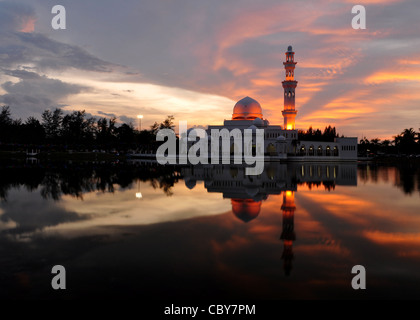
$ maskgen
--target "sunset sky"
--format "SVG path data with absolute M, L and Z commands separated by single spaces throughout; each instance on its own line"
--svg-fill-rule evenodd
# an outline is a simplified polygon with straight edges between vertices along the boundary
M 299 82 L 296 90 L 297 128 L 335 126 L 341 135 L 389 138 L 407 128 L 420 129 L 420 0 L 321 1 L 239 0 L 224 1 L 216 0 L 123 0 L 74 0 L 70 1 L 30 0 L 0 1 L 0 105 L 9 105 L 15 118 L 39 117 L 43 109 L 61 107 L 67 111 L 84 109 L 93 116 L 119 116 L 119 122 L 136 121 L 136 114 L 144 114 L 143 129 L 173 113 L 176 120 L 188 121 L 189 126 L 221 123 L 230 118 L 235 102 L 248 95 L 260 102 L 265 117 L 273 124 L 282 124 L 283 94 L 281 83 L 284 78 L 283 62 L 288 44 L 293 46 L 297 63 L 295 78 Z M 67 9 L 67 30 L 53 30 L 51 26 L 51 8 L 59 3 Z M 365 5 L 367 13 L 367 30 L 353 30 L 351 8 L 357 4 Z

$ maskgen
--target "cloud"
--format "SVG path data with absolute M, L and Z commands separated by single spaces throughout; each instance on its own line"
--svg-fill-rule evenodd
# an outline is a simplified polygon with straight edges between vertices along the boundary
M 115 117 L 117 116 L 113 113 L 108 113 L 101 111 L 97 111 L 98 114 L 103 115 L 109 117 Z
M 1 203 L 3 213 L 0 216 L 0 222 L 7 223 L 10 227 L 3 231 L 18 235 L 22 235 L 25 233 L 45 229 L 46 227 L 55 226 L 66 223 L 85 220 L 89 218 L 88 216 L 81 216 L 74 212 L 65 210 L 55 203 L 53 202 L 47 202 L 40 197 L 39 193 L 22 190 L 17 191 L 13 189 L 9 196 L 11 201 Z M 0 233 L 0 238 L 4 235 Z M 24 196 L 21 195 L 23 191 Z
M 52 79 L 45 76 L 41 76 L 36 73 L 23 70 L 6 70 L 5 74 L 21 79 L 17 82 L 7 81 L 0 86 L 6 93 L 0 96 L 0 103 L 10 106 L 14 116 L 25 117 L 28 112 L 39 114 L 45 109 L 59 107 L 62 105 L 62 100 L 71 95 L 75 95 L 84 91 L 89 91 L 88 87 L 67 83 L 57 79 Z
M 123 123 L 127 123 L 127 124 L 131 123 L 134 124 L 136 120 L 134 117 L 126 116 L 127 115 L 123 115 L 118 117 Z
M 134 0 L 126 0 L 123 5 L 111 2 L 101 5 L 101 14 L 92 15 L 97 9 L 97 3 L 75 0 L 65 6 L 69 13 L 69 28 L 64 32 L 54 32 L 50 26 L 50 6 L 42 1 L 18 0 L 28 5 L 12 6 L 4 9 L 5 26 L 0 33 L 0 67 L 11 69 L 34 68 L 29 71 L 73 82 L 68 76 L 74 71 L 80 71 L 77 81 L 82 86 L 90 79 L 98 80 L 98 73 L 106 74 L 95 85 L 96 95 L 75 94 L 79 99 L 65 102 L 71 104 L 96 105 L 96 110 L 133 117 L 140 111 L 150 122 L 161 121 L 160 114 L 174 114 L 194 124 L 201 125 L 220 123 L 230 114 L 235 101 L 249 94 L 261 103 L 266 118 L 273 124 L 282 123 L 283 94 L 282 90 L 284 52 L 289 44 L 294 46 L 297 61 L 296 78 L 299 82 L 296 93 L 297 127 L 306 129 L 310 124 L 320 127 L 330 124 L 340 126 L 340 132 L 355 135 L 370 122 L 369 129 L 377 133 L 392 135 L 394 122 L 389 120 L 390 105 L 399 105 L 400 124 L 417 128 L 412 112 L 412 106 L 420 101 L 420 94 L 411 94 L 401 99 L 405 87 L 414 88 L 417 81 L 418 53 L 420 47 L 418 9 L 418 0 L 369 0 L 365 5 L 367 12 L 367 30 L 355 30 L 351 29 L 351 2 L 324 0 L 313 3 L 301 0 L 291 2 L 275 0 L 253 1 L 212 1 L 211 6 L 206 0 L 167 2 L 149 2 L 140 4 Z M 166 94 L 147 94 L 129 86 L 105 92 L 100 82 L 148 84 L 161 88 Z M 214 107 L 211 100 L 185 106 L 184 102 L 199 99 L 203 94 L 224 98 L 223 102 Z M 21 33 L 27 23 L 36 17 L 32 5 L 39 18 L 34 26 L 37 33 Z M 350 121 L 356 111 L 363 121 Z M 23 24 L 20 17 L 26 17 Z
M 1 1 L 0 4 L 0 31 L 16 31 L 29 32 L 33 31 L 35 19 L 36 19 L 34 10 L 31 6 L 15 2 Z
M 24 65 L 29 65 L 41 71 L 61 70 L 70 69 L 68 68 L 88 71 L 109 72 L 114 65 L 104 61 L 90 54 L 85 50 L 77 46 L 67 44 L 58 42 L 40 34 L 34 33 L 10 33 L 0 32 L 0 38 L 2 45 L 0 48 L 0 67 L 6 67 Z

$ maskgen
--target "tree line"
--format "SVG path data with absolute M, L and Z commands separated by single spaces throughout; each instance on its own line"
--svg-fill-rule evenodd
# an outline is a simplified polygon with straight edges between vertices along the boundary
M 401 133 L 394 136 L 392 140 L 388 139 L 383 140 L 376 138 L 369 140 L 364 136 L 359 142 L 358 149 L 359 147 L 359 153 L 366 154 L 372 154 L 376 155 L 385 154 L 396 154 L 411 155 L 420 154 L 420 132 L 416 132 L 412 127 L 408 129 L 404 129 Z
M 336 128 L 329 125 L 329 126 L 325 128 L 323 132 L 319 129 L 314 130 L 311 125 L 308 130 L 298 130 L 298 138 L 299 140 L 308 141 L 318 141 L 333 142 L 335 138 L 339 136 L 337 132 L 336 133 Z
M 41 121 L 32 116 L 23 121 L 20 119 L 12 119 L 9 106 L 2 106 L 0 114 L 0 144 L 3 150 L 9 148 L 15 149 L 19 147 L 52 148 L 57 149 L 86 150 L 101 149 L 108 150 L 115 149 L 120 151 L 131 149 L 136 149 L 140 146 L 154 148 L 156 144 L 156 133 L 161 128 L 174 128 L 174 116 L 168 116 L 163 122 L 159 123 L 155 122 L 149 130 L 136 130 L 132 123 L 126 123 L 118 124 L 116 117 L 108 118 L 101 118 L 89 117 L 84 110 L 80 111 L 76 111 L 66 114 L 60 109 L 48 110 L 43 111 Z

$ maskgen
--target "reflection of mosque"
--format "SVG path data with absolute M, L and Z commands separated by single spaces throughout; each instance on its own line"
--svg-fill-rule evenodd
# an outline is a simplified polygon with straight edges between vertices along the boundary
M 286 164 L 267 162 L 262 174 L 255 176 L 245 176 L 245 167 L 232 165 L 213 165 L 191 166 L 182 168 L 182 173 L 187 187 L 191 189 L 195 187 L 197 181 L 204 181 L 204 185 L 208 192 L 215 192 L 222 193 L 224 198 L 231 199 L 232 211 L 235 216 L 246 223 L 258 217 L 261 209 L 262 201 L 267 199 L 270 194 L 278 195 L 283 193 L 283 202 L 281 206 L 283 226 L 280 238 L 283 242 L 283 255 L 285 275 L 289 275 L 292 267 L 293 251 L 293 242 L 296 238 L 294 230 L 294 213 L 296 209 L 294 198 L 299 184 L 323 184 L 326 188 L 337 185 L 357 185 L 357 165 L 353 163 L 290 163 Z

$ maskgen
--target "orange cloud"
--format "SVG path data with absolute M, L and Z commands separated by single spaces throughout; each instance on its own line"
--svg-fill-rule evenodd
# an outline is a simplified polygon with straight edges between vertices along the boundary
M 363 234 L 365 237 L 374 242 L 379 244 L 408 245 L 413 245 L 420 246 L 420 233 L 390 233 L 379 231 L 365 231 Z
M 363 5 L 370 4 L 389 4 L 393 3 L 402 2 L 406 0 L 363 0 L 362 3 Z M 352 0 L 346 0 L 346 2 L 354 4 L 355 2 Z
M 34 18 L 28 18 L 23 24 L 20 30 L 18 31 L 28 33 L 34 32 L 36 19 Z
M 364 82 L 368 84 L 379 84 L 387 82 L 415 81 L 418 82 L 420 81 L 420 71 L 411 69 L 403 72 L 393 72 L 381 71 L 374 74 L 368 77 Z

